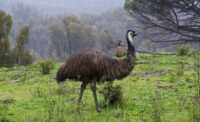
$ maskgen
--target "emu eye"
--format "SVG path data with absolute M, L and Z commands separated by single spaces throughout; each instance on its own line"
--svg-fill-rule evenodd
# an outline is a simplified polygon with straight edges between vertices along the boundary
M 134 34 L 135 33 L 131 32 L 131 35 L 134 36 Z

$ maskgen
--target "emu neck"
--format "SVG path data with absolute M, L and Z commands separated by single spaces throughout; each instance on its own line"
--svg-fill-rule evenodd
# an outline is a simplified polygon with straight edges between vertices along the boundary
M 135 51 L 128 50 L 128 54 L 126 59 L 125 60 L 128 64 L 128 66 L 129 64 L 132 69 L 134 67 L 135 57 Z
M 132 70 L 134 67 L 134 56 L 130 55 L 128 55 L 128 57 L 122 60 L 118 60 L 115 64 L 114 62 L 111 64 L 113 68 L 106 69 L 109 70 L 108 74 L 109 72 L 108 78 L 103 79 L 103 80 L 107 80 L 108 81 L 112 79 L 113 81 L 116 77 L 116 79 L 120 79 L 125 77 L 130 74 Z

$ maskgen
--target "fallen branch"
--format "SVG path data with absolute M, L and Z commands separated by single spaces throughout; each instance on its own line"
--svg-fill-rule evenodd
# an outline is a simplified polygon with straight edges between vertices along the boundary
M 19 80 L 13 80 L 9 81 L 6 82 L 8 82 L 15 83 L 21 81 Z
M 162 53 L 151 52 L 141 51 L 137 51 L 135 52 L 140 53 L 150 54 L 159 55 L 176 55 L 176 53 L 167 53 L 169 54 L 165 53 L 166 54 Z
M 166 54 L 162 53 L 153 52 L 141 51 L 135 51 L 138 53 L 153 54 L 156 55 L 176 55 L 175 51 L 174 53 L 164 53 Z M 128 47 L 124 45 L 120 45 L 123 47 L 127 49 L 128 49 Z

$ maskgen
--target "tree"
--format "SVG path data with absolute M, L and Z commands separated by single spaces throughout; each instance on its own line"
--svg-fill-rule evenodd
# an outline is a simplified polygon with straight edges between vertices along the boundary
M 169 38 L 165 38 L 162 40 L 159 38 L 153 40 L 154 42 L 167 43 L 183 43 L 190 42 L 199 43 L 200 41 L 200 1 L 198 0 L 126 0 L 124 7 L 133 17 L 138 19 L 142 25 L 146 28 L 145 29 L 149 28 L 153 28 L 157 30 L 158 31 L 154 31 L 154 36 L 166 36 Z
M 86 38 L 84 44 L 84 48 L 90 49 L 88 48 L 94 48 L 97 41 L 97 36 L 96 29 L 93 27 L 89 26 L 85 26 L 85 30 Z
M 90 26 L 84 26 L 82 23 L 76 16 L 72 15 L 65 15 L 63 16 L 59 16 L 59 20 L 61 20 L 61 23 L 56 21 L 52 23 L 49 27 L 48 35 L 50 40 L 48 47 L 48 51 L 49 56 L 53 57 L 56 61 L 61 61 L 66 60 L 67 57 L 73 53 L 85 48 L 90 48 L 94 47 L 97 37 L 95 30 Z
M 28 49 L 32 49 L 36 52 L 39 53 L 42 58 L 43 58 L 48 55 L 47 54 L 46 49 L 47 51 L 48 38 L 48 34 L 46 33 L 48 29 L 48 26 L 53 22 L 54 18 L 53 16 L 49 17 L 51 16 L 44 15 L 39 11 L 38 11 L 36 7 L 32 7 L 23 3 L 19 3 L 17 4 L 13 4 L 12 7 L 11 15 L 13 20 L 13 25 L 10 33 L 9 36 L 11 40 L 11 44 L 15 45 L 15 40 L 18 34 L 20 29 L 26 25 L 29 25 L 30 27 L 29 32 L 30 30 L 29 41 L 26 47 Z
M 53 23 L 49 25 L 49 29 L 48 34 L 50 42 L 49 40 L 49 42 L 47 51 L 49 56 L 54 58 L 55 60 L 59 61 L 63 60 L 67 57 L 68 53 L 68 42 L 67 35 L 65 31 L 65 28 L 60 24 L 56 22 L 53 22 Z
M 70 38 L 68 39 L 72 42 L 71 45 L 71 52 L 73 53 L 78 51 L 79 50 L 83 49 L 84 43 L 86 38 L 85 34 L 85 30 L 83 25 L 78 23 L 71 22 L 68 27 L 69 35 Z
M 23 26 L 25 27 L 21 28 L 19 33 L 16 39 L 16 44 L 14 49 L 14 53 L 16 57 L 16 63 L 20 65 L 22 65 L 31 64 L 32 62 L 32 58 L 31 54 L 27 51 L 24 49 L 27 47 L 24 47 L 28 44 L 29 38 L 29 26 Z
M 107 29 L 103 29 L 100 34 L 99 37 L 100 42 L 101 40 L 102 49 L 104 52 L 108 53 L 108 52 L 112 47 L 114 40 L 112 35 Z
M 8 37 L 8 35 L 9 35 L 12 24 L 12 19 L 10 15 L 5 13 L 5 12 L 0 10 L 0 66 L 7 66 L 9 63 L 10 46 L 10 41 Z
M 73 27 L 78 26 L 77 24 L 79 24 L 79 28 L 80 27 L 84 25 L 82 23 L 76 16 L 72 15 L 66 15 L 62 17 L 61 18 L 61 19 L 64 25 L 66 33 L 67 33 L 68 41 L 68 52 L 70 56 L 72 53 L 72 49 L 73 51 L 72 47 L 73 49 L 72 45 L 74 37 L 71 37 L 73 33 L 71 33 L 70 33 L 70 29 L 74 29 L 73 28 Z M 69 24 L 71 23 L 75 23 L 73 24 Z M 75 24 L 76 23 L 76 26 Z M 69 27 L 70 26 L 72 27 Z M 72 32 L 72 30 L 71 31 Z

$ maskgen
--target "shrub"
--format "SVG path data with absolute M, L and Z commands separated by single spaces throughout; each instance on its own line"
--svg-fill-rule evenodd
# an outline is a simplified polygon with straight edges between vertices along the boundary
M 177 77 L 175 73 L 173 72 L 169 74 L 169 82 L 171 82 L 172 83 L 177 81 Z
M 0 104 L 7 104 L 14 103 L 16 101 L 12 98 L 6 98 L 4 99 L 0 99 Z
M 191 82 L 193 80 L 190 79 L 190 75 L 189 74 L 185 74 L 184 77 L 186 82 Z
M 177 76 L 183 76 L 184 74 L 184 67 L 180 66 L 177 68 L 176 74 L 177 72 Z
M 31 95 L 36 98 L 46 98 L 48 95 L 48 91 L 40 86 L 35 87 L 32 91 L 31 89 Z
M 190 45 L 182 45 L 184 46 L 179 46 L 178 49 L 177 55 L 180 56 L 185 56 L 189 55 L 190 51 Z
M 43 75 L 51 73 L 50 72 L 50 70 L 54 68 L 55 62 L 52 60 L 54 59 L 52 59 L 48 57 L 49 58 L 43 59 L 45 60 L 41 60 L 37 63 L 41 66 Z
M 152 103 L 152 118 L 153 122 L 162 122 L 162 119 L 161 118 L 163 114 L 163 107 L 162 103 L 161 94 L 160 95 L 159 91 L 155 91 L 155 94 L 151 97 L 153 98 Z
M 60 95 L 66 96 L 69 92 L 69 90 L 71 90 L 69 87 L 68 83 L 67 82 L 63 82 L 65 83 L 60 84 L 57 90 L 57 94 Z
M 110 102 L 108 103 L 112 105 L 117 104 L 121 104 L 122 102 L 122 93 L 121 86 L 118 85 L 114 87 L 114 86 L 111 85 L 113 84 L 105 84 L 104 88 L 101 90 L 100 91 L 101 94 L 103 95 L 106 102 Z

